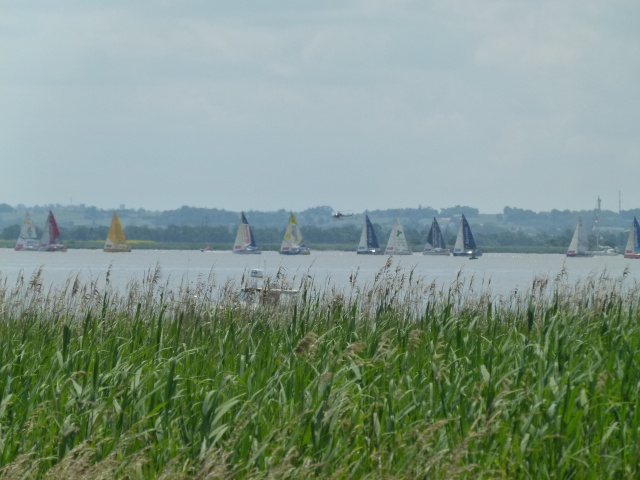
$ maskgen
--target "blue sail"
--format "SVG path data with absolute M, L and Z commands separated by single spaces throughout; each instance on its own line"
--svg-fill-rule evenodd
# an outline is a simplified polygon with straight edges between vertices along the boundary
M 472 233 L 469 225 L 464 215 L 462 215 L 463 228 L 464 250 L 476 250 L 476 244 Z
M 431 228 L 429 231 L 427 239 L 427 243 L 431 245 L 435 249 L 446 249 L 445 242 L 441 230 L 437 221 L 435 217 L 434 217 Z
M 367 214 L 365 217 L 367 232 L 367 247 L 376 249 L 380 248 L 373 226 Z
M 248 228 L 250 236 L 250 242 L 248 246 L 252 248 L 256 248 L 257 246 L 253 232 L 250 226 L 248 226 Z M 241 214 L 241 223 L 247 225 L 248 225 L 248 221 L 243 211 Z
M 380 247 L 372 224 L 367 214 L 365 214 L 365 221 L 362 229 L 359 243 L 356 252 L 357 254 L 374 255 L 378 255 L 383 253 L 383 251 Z
M 634 215 L 632 226 L 629 234 L 629 238 L 625 250 L 625 258 L 640 258 L 640 226 L 638 222 L 636 217 Z

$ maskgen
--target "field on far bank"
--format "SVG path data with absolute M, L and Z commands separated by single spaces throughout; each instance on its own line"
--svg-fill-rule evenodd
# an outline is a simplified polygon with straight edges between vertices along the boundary
M 535 279 L 531 291 L 496 298 L 460 281 L 441 289 L 394 269 L 390 261 L 378 273 L 375 282 L 362 289 L 354 277 L 350 295 L 302 282 L 299 294 L 278 301 L 246 302 L 239 295 L 239 285 L 228 284 L 219 294 L 206 279 L 177 291 L 164 290 L 161 270 L 152 271 L 121 294 L 109 287 L 99 288 L 72 277 L 58 290 L 43 290 L 39 271 L 10 285 L 0 280 L 0 478 L 92 479 L 97 478 L 200 478 L 637 478 L 639 473 L 640 415 L 640 319 L 638 286 L 604 274 L 577 284 L 567 284 L 562 276 Z

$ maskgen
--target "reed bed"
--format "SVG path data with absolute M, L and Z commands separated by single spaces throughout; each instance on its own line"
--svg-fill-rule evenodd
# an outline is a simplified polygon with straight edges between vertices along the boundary
M 0 478 L 98 479 L 116 478 L 203 479 L 228 478 L 580 478 L 638 478 L 640 455 L 640 322 L 638 285 L 602 274 L 572 286 L 562 271 L 556 278 L 535 278 L 529 291 L 498 297 L 491 295 L 490 282 L 460 276 L 450 286 L 438 287 L 397 268 L 390 261 L 369 285 L 359 285 L 356 272 L 347 291 L 334 290 L 329 283 L 316 286 L 311 278 L 291 279 L 301 293 L 287 302 L 255 306 L 238 302 L 238 285 L 218 284 L 213 275 L 169 292 L 159 266 L 121 292 L 105 281 L 81 284 L 76 277 L 55 289 L 43 289 L 40 271 L 13 284 L 0 280 Z

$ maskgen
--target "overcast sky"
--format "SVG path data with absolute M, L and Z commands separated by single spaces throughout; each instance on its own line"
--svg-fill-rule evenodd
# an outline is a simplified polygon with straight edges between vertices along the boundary
M 301 210 L 322 204 L 350 212 L 403 207 L 469 205 L 485 213 L 497 213 L 507 206 L 543 211 L 593 209 L 600 195 L 603 209 L 617 210 L 620 191 L 623 209 L 640 208 L 640 8 L 639 0 L 495 0 L 177 1 L 0 1 L 0 203 L 32 205 L 82 203 L 103 208 L 127 207 L 165 210 L 185 205 L 233 210 Z

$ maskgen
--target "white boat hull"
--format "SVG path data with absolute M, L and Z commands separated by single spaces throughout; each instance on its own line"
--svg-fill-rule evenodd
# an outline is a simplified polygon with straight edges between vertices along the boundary
M 452 255 L 454 256 L 469 257 L 478 257 L 482 256 L 482 252 L 478 251 L 475 252 L 471 251 L 464 251 L 456 252 L 455 249 Z
M 359 250 L 358 249 L 356 253 L 362 255 L 381 255 L 384 253 L 382 249 L 381 248 L 377 249 L 373 248 L 371 249 L 367 249 Z
M 433 249 L 431 250 L 425 250 L 421 253 L 424 255 L 431 255 L 450 256 L 452 252 L 448 249 Z
M 257 249 L 250 249 L 244 248 L 246 249 L 234 249 L 233 252 L 235 254 L 260 254 L 262 253 L 261 250 Z

